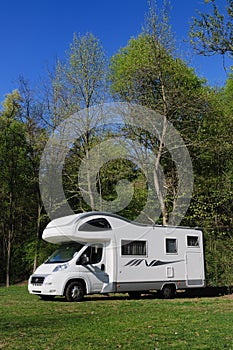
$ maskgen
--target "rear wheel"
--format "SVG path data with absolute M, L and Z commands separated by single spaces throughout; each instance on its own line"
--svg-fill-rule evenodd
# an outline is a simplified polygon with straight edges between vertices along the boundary
M 176 290 L 174 285 L 165 285 L 161 291 L 160 294 L 163 299 L 170 299 L 174 298 L 175 294 L 175 292 Z
M 80 281 L 73 281 L 75 282 L 71 282 L 67 287 L 65 293 L 65 297 L 68 302 L 79 302 L 83 300 L 85 293 L 85 288 L 84 284 Z

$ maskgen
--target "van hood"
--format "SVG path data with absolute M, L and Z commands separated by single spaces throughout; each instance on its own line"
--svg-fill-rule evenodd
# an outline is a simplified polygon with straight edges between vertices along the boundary
M 45 263 L 41 265 L 35 270 L 34 275 L 41 274 L 48 274 L 52 273 L 56 266 L 61 265 L 61 263 Z

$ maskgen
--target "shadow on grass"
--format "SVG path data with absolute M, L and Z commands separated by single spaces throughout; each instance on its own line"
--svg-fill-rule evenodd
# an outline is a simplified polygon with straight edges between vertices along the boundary
M 226 295 L 233 293 L 233 287 L 225 286 L 223 287 L 214 287 L 198 288 L 188 289 L 183 292 L 183 291 L 177 293 L 176 296 L 176 297 L 185 298 L 192 298 L 201 297 L 199 298 L 208 297 L 216 297 Z
M 178 291 L 175 296 L 175 299 L 186 298 L 205 298 L 218 297 L 226 295 L 233 293 L 233 287 L 208 287 L 204 288 L 196 288 L 185 290 Z M 135 298 L 129 297 L 128 293 L 122 294 L 99 294 L 89 295 L 85 296 L 83 301 L 86 302 L 101 301 L 99 302 L 105 301 L 120 300 L 155 299 L 161 299 L 159 292 L 153 292 L 148 294 L 142 294 L 140 298 Z M 64 297 L 55 297 L 49 301 L 56 302 L 67 302 Z M 38 299 L 43 302 L 48 300 Z

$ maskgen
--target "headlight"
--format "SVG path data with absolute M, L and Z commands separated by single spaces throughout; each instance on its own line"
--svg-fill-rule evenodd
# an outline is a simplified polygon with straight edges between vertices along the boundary
M 64 264 L 59 265 L 54 268 L 53 272 L 55 272 L 62 271 L 68 268 L 69 264 L 68 263 L 64 263 Z

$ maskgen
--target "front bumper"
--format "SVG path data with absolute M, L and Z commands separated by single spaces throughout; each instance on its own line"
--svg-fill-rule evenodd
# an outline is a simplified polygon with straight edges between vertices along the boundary
M 60 284 L 55 280 L 54 279 L 52 275 L 39 275 L 35 274 L 30 276 L 28 283 L 28 289 L 29 293 L 39 295 L 49 295 L 54 296 L 58 295 L 58 296 L 62 295 L 62 292 Z

